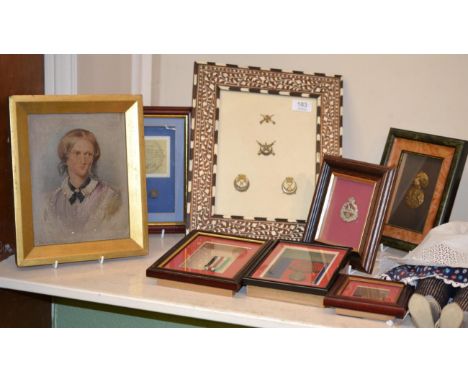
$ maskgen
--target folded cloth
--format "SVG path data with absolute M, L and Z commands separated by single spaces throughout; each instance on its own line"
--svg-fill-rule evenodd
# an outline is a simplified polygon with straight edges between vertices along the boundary
M 447 223 L 436 227 L 429 231 L 427 235 L 419 245 L 405 256 L 400 258 L 391 258 L 400 264 L 423 265 L 427 266 L 446 267 L 468 268 L 468 222 L 455 221 Z
M 441 267 L 418 265 L 400 265 L 381 275 L 383 279 L 402 282 L 408 285 L 416 286 L 418 281 L 419 280 L 432 277 L 442 280 L 446 283 L 454 287 L 459 287 L 463 288 L 468 286 L 468 268 Z

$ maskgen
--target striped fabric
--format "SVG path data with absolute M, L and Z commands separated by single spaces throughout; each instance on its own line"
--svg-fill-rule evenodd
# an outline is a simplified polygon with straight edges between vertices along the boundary
M 427 278 L 419 280 L 417 287 L 416 286 L 415 292 L 424 296 L 430 295 L 439 303 L 440 307 L 444 307 L 447 303 L 452 293 L 453 287 L 445 283 L 443 280 L 435 278 Z
M 457 288 L 456 291 L 453 301 L 454 302 L 455 302 L 461 307 L 463 311 L 468 312 L 468 287 L 464 287 L 466 288 Z

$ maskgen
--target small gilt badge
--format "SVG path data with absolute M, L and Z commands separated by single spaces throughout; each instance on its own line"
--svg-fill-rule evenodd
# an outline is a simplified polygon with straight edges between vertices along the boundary
M 282 184 L 282 192 L 289 195 L 294 194 L 296 193 L 297 189 L 297 184 L 294 179 L 293 177 L 286 177 Z
M 357 205 L 354 197 L 349 197 L 348 199 L 343 205 L 340 211 L 340 216 L 342 220 L 346 222 L 350 222 L 355 221 L 358 217 L 358 207 Z
M 238 174 L 234 180 L 234 187 L 237 191 L 241 192 L 245 192 L 248 189 L 250 184 L 249 180 L 245 174 Z
M 262 118 L 262 120 L 260 120 L 260 124 L 267 123 L 272 123 L 274 126 L 276 123 L 273 119 L 273 113 L 272 115 L 264 114 L 260 114 Z
M 405 196 L 405 202 L 407 206 L 413 209 L 417 208 L 424 203 L 424 193 L 423 189 L 429 185 L 429 177 L 426 172 L 420 171 L 422 172 L 417 173 L 412 183 L 411 187 Z
M 274 141 L 271 143 L 270 144 L 266 142 L 262 144 L 261 142 L 257 141 L 259 148 L 258 155 L 263 155 L 267 156 L 271 155 L 275 155 L 274 151 L 273 150 L 273 146 L 276 141 Z

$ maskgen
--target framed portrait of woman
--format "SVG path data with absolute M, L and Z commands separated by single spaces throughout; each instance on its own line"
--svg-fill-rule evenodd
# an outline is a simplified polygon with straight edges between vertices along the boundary
M 147 227 L 146 196 L 142 167 L 144 163 L 141 96 L 104 95 L 80 96 L 10 96 L 10 104 L 17 252 L 17 265 L 25 266 L 141 255 L 146 254 L 148 248 L 146 232 Z

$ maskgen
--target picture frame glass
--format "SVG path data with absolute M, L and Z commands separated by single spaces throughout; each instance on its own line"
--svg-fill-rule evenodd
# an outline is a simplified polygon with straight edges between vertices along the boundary
M 329 283 L 334 274 L 338 271 L 343 258 L 346 254 L 346 250 L 327 248 L 310 245 L 279 242 L 268 255 L 261 262 L 251 276 L 253 278 L 299 285 L 325 288 Z
M 393 226 L 402 228 L 420 233 L 422 233 L 427 219 L 433 198 L 443 161 L 443 158 L 420 154 L 406 151 L 402 151 L 400 157 L 395 188 L 396 190 L 390 202 L 388 217 L 386 223 Z
M 157 115 L 150 115 L 145 112 L 144 121 L 146 180 L 148 215 L 149 227 L 160 225 L 185 225 L 185 215 L 186 147 L 187 116 L 165 114 Z
M 382 241 L 385 245 L 407 251 L 414 249 L 424 238 L 433 227 L 449 221 L 455 198 L 465 165 L 468 152 L 467 142 L 463 140 L 399 129 L 390 128 L 381 163 L 390 166 L 395 166 L 397 170 L 395 186 L 390 196 L 389 207 L 385 216 Z
M 69 244 L 99 240 L 129 239 L 129 207 L 127 161 L 126 156 L 121 154 L 126 152 L 125 113 L 68 113 L 66 114 L 28 114 L 28 130 L 30 146 L 30 166 L 34 245 Z M 43 150 L 53 146 L 54 150 Z M 80 198 L 76 199 L 75 192 Z
M 337 172 L 333 172 L 331 176 L 327 191 L 324 200 L 324 205 L 314 240 L 324 243 L 351 247 L 355 252 L 359 249 L 363 240 L 363 236 L 365 231 L 368 217 L 373 199 L 376 186 L 376 182 L 369 179 L 355 177 Z
M 298 241 L 302 237 L 307 217 L 307 211 L 312 199 L 323 155 L 327 153 L 341 156 L 342 140 L 342 81 L 340 76 L 330 76 L 297 72 L 284 72 L 280 70 L 209 63 L 196 63 L 194 72 L 193 125 L 191 132 L 191 151 L 187 221 L 189 230 L 205 230 L 260 239 L 284 238 Z
M 344 297 L 350 297 L 358 299 L 371 300 L 376 302 L 396 304 L 403 290 L 402 286 L 389 284 L 390 283 L 379 283 L 378 280 L 366 282 L 361 279 L 354 279 L 350 278 L 342 287 L 338 294 Z
M 16 260 L 19 267 L 49 264 L 148 255 L 146 191 L 144 185 L 144 156 L 142 98 L 138 95 L 20 95 L 10 97 L 11 137 L 11 148 L 13 169 L 16 239 Z
M 200 234 L 177 251 L 169 258 L 164 263 L 160 264 L 159 268 L 202 275 L 226 278 L 233 278 L 241 271 L 257 252 L 262 244 L 243 240 L 232 239 Z
M 220 89 L 219 101 L 219 119 L 217 129 L 217 150 L 215 202 L 213 209 L 214 215 L 231 216 L 243 216 L 246 220 L 260 217 L 271 221 L 276 218 L 291 220 L 305 220 L 307 216 L 307 207 L 311 202 L 315 186 L 316 172 L 316 155 L 312 148 L 317 136 L 317 98 L 295 97 L 277 94 L 253 93 Z M 241 175 L 245 175 L 249 183 L 248 189 L 239 188 L 236 180 Z M 289 192 L 284 186 L 287 178 L 291 179 L 293 193 Z

